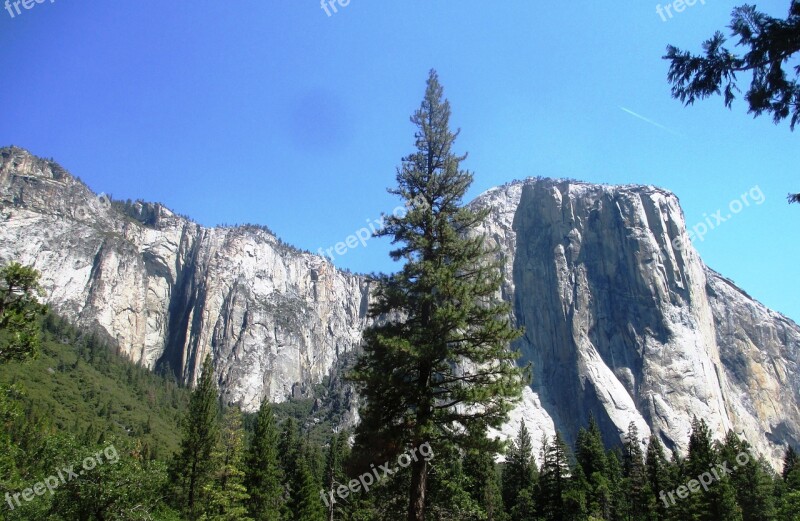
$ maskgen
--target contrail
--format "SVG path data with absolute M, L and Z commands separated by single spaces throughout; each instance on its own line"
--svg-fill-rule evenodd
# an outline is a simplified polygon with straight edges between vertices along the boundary
M 625 112 L 631 115 L 648 123 L 679 137 L 683 137 L 681 133 L 676 132 L 671 129 L 628 109 L 624 107 L 620 106 L 619 108 Z

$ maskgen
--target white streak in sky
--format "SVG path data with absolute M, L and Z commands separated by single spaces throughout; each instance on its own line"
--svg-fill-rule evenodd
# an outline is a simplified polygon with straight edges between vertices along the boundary
M 646 122 L 663 130 L 679 137 L 683 137 L 680 133 L 676 132 L 671 129 L 628 109 L 620 106 L 619 108 L 623 111 L 637 118 Z

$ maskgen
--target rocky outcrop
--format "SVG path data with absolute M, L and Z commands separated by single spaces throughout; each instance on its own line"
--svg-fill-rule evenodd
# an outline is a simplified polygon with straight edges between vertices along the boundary
M 221 388 L 227 400 L 239 403 L 253 411 L 265 396 L 277 402 L 286 398 L 295 383 L 320 382 L 340 355 L 357 347 L 364 325 L 369 287 L 363 278 L 336 270 L 320 257 L 285 246 L 269 231 L 255 227 L 205 228 L 158 205 L 150 206 L 112 204 L 107 197 L 97 195 L 52 162 L 36 158 L 19 148 L 0 149 L 0 258 L 34 265 L 41 272 L 48 303 L 58 312 L 82 324 L 102 327 L 131 359 L 151 368 L 166 364 L 187 383 L 195 382 L 206 354 L 212 355 Z M 150 226 L 136 219 L 146 214 Z
M 551 179 L 529 179 L 490 190 L 471 203 L 491 210 L 480 230 L 507 261 L 501 296 L 513 304 L 514 319 L 526 329 L 517 346 L 534 367 L 534 381 L 503 431 L 508 436 L 525 420 L 536 442 L 558 429 L 569 438 L 594 414 L 608 442 L 616 441 L 633 421 L 643 437 L 656 432 L 670 448 L 685 449 L 692 416 L 704 418 L 719 435 L 730 429 L 741 433 L 775 464 L 785 442 L 800 443 L 800 375 L 799 371 L 800 327 L 761 305 L 724 278 L 705 266 L 690 243 L 677 197 L 668 192 L 649 186 L 606 186 Z M 369 286 L 365 278 L 336 270 L 322 258 L 286 246 L 269 231 L 260 227 L 206 228 L 159 205 L 114 203 L 95 194 L 52 162 L 36 158 L 19 148 L 0 149 L 0 259 L 32 264 L 42 272 L 48 302 L 61 313 L 85 325 L 103 328 L 130 358 L 148 367 L 168 366 L 187 383 L 196 380 L 204 356 L 211 354 L 224 397 L 253 411 L 264 396 L 278 402 L 303 385 L 341 374 L 341 366 L 358 346 L 366 320 Z
M 491 207 L 492 216 L 482 229 L 492 243 L 499 244 L 508 259 L 504 294 L 513 304 L 515 317 L 526 333 L 518 343 L 524 359 L 533 362 L 534 374 L 531 397 L 527 397 L 517 418 L 540 418 L 528 427 L 547 434 L 551 422 L 570 439 L 591 413 L 596 417 L 608 441 L 616 441 L 633 421 L 643 437 L 655 432 L 671 448 L 686 450 L 692 417 L 703 418 L 718 435 L 730 429 L 742 434 L 774 463 L 782 456 L 776 444 L 800 441 L 800 376 L 798 372 L 800 329 L 794 322 L 762 306 L 701 262 L 687 235 L 685 221 L 676 196 L 661 189 L 643 186 L 604 186 L 546 179 L 531 179 L 488 191 L 472 204 Z

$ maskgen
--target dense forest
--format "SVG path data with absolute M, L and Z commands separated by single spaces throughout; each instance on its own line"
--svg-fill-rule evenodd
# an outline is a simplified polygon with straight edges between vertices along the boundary
M 8 520 L 299 520 L 395 520 L 404 516 L 409 474 L 406 468 L 377 480 L 358 473 L 358 457 L 350 452 L 352 434 L 327 427 L 325 436 L 311 418 L 312 399 L 265 406 L 253 416 L 219 404 L 213 380 L 207 370 L 193 392 L 135 365 L 114 353 L 113 345 L 48 313 L 40 319 L 41 346 L 36 360 L 4 362 L 0 367 L 0 454 L 2 506 L 0 518 Z M 576 447 L 566 448 L 560 436 L 548 440 L 542 453 L 532 453 L 532 441 L 524 427 L 506 449 L 503 463 L 477 451 L 444 453 L 436 446 L 418 452 L 431 463 L 427 512 L 431 519 L 518 520 L 800 520 L 800 462 L 794 450 L 787 451 L 782 473 L 776 474 L 763 460 L 749 456 L 747 442 L 730 433 L 724 440 L 714 441 L 702 420 L 695 421 L 687 457 L 667 453 L 656 437 L 642 443 L 633 426 L 621 445 L 604 448 L 597 425 L 590 419 L 587 428 L 578 433 Z M 100 451 L 103 462 L 70 479 L 64 468 L 78 469 Z M 40 494 L 23 492 L 56 475 L 58 485 Z

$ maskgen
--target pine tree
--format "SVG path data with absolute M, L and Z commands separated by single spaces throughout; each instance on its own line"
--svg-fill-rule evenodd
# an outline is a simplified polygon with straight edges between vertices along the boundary
M 563 508 L 563 513 L 561 519 L 568 521 L 586 521 L 589 515 L 587 500 L 587 494 L 586 481 L 582 469 L 578 464 L 573 467 L 573 473 L 567 483 L 567 487 L 562 496 Z
M 800 491 L 800 458 L 795 450 L 792 446 L 789 446 L 786 451 L 783 463 L 783 467 L 781 475 L 784 481 L 788 485 L 790 489 Z
M 606 465 L 605 449 L 603 445 L 602 436 L 598 425 L 593 415 L 589 418 L 589 425 L 588 430 L 581 428 L 577 436 L 576 445 L 576 458 L 587 478 L 592 476 L 596 472 L 604 473 Z
M 703 491 L 691 494 L 680 502 L 681 510 L 687 519 L 696 519 L 700 521 L 741 521 L 741 510 L 736 503 L 735 491 L 727 475 L 712 482 L 707 492 Z M 687 483 L 714 468 L 720 462 L 718 453 L 713 446 L 711 432 L 705 421 L 695 418 L 692 423 L 692 432 L 690 436 L 689 451 L 685 464 L 683 482 Z
M 318 491 L 322 490 L 323 485 L 326 460 L 321 447 L 310 439 L 308 432 L 300 444 L 300 452 L 301 458 L 306 464 L 312 476 L 317 483 L 318 499 L 322 501 Z
M 256 521 L 280 521 L 284 503 L 283 471 L 280 465 L 278 450 L 279 437 L 272 409 L 266 398 L 260 406 L 256 420 L 254 435 L 246 457 L 246 477 L 245 482 L 250 498 L 248 504 L 248 510 L 251 517 Z
M 723 95 L 725 105 L 730 108 L 739 90 L 738 78 L 747 72 L 752 79 L 744 97 L 749 107 L 748 112 L 756 116 L 770 113 L 775 124 L 789 117 L 791 130 L 800 122 L 800 104 L 796 101 L 800 95 L 800 86 L 797 81 L 800 71 L 791 65 L 800 49 L 800 1 L 791 0 L 788 15 L 785 19 L 773 17 L 757 9 L 756 5 L 744 5 L 733 9 L 729 27 L 736 41 L 735 45 L 746 48 L 742 54 L 736 55 L 725 44 L 727 39 L 720 30 L 703 43 L 704 54 L 698 56 L 669 45 L 664 59 L 671 61 L 668 77 L 674 98 L 679 99 L 687 105 L 714 95 Z M 658 12 L 663 13 L 662 7 L 658 5 Z
M 655 498 L 655 505 L 653 509 L 653 521 L 667 521 L 670 519 L 668 510 L 671 506 L 669 498 L 665 495 L 673 489 L 670 477 L 670 464 L 665 455 L 663 446 L 658 436 L 652 434 L 649 440 L 646 455 L 646 467 L 648 486 Z
M 583 490 L 589 515 L 600 517 L 609 514 L 611 500 L 608 481 L 605 475 L 607 467 L 607 460 L 599 427 L 593 415 L 590 416 L 588 429 L 579 429 L 576 441 L 576 459 L 581 471 L 580 475 L 583 479 L 576 485 L 579 489 Z
M 552 443 L 547 445 L 544 449 L 544 457 L 539 481 L 540 489 L 539 509 L 541 517 L 546 521 L 554 521 L 561 520 L 565 514 L 564 498 L 568 488 L 570 473 L 568 452 L 560 433 L 556 433 Z
M 535 491 L 528 489 L 522 489 L 518 494 L 515 505 L 510 510 L 508 513 L 510 519 L 527 520 L 532 520 L 539 519 L 536 517 L 538 509 L 535 497 Z
M 345 508 L 345 504 L 338 501 L 336 497 L 330 497 L 330 491 L 333 490 L 349 481 L 346 475 L 344 465 L 348 455 L 348 444 L 346 432 L 335 435 L 331 438 L 326 458 L 323 484 L 323 488 L 328 497 L 326 504 L 328 520 L 342 519 Z
M 521 421 L 517 439 L 512 443 L 507 452 L 505 466 L 503 467 L 502 484 L 503 502 L 509 512 L 516 508 L 521 491 L 526 490 L 530 493 L 522 499 L 528 502 L 535 489 L 538 472 L 532 451 L 532 441 L 524 421 Z M 521 519 L 512 515 L 512 520 Z M 527 510 L 526 508 L 520 510 Z
M 468 449 L 465 454 L 463 467 L 467 482 L 466 490 L 473 499 L 481 508 L 487 521 L 497 521 L 503 518 L 504 502 L 502 496 L 500 478 L 493 456 L 489 453 L 476 449 Z
M 291 481 L 295 473 L 300 455 L 300 441 L 299 428 L 294 418 L 290 417 L 284 421 L 278 443 L 280 465 L 286 479 Z
M 626 518 L 630 521 L 645 521 L 650 507 L 651 492 L 648 485 L 643 453 L 641 447 L 638 430 L 634 422 L 630 422 L 624 442 L 623 449 L 623 468 L 625 496 L 627 503 L 627 514 Z
M 774 501 L 774 483 L 765 461 L 756 458 L 749 443 L 739 438 L 733 431 L 729 431 L 723 441 L 719 446 L 720 461 L 727 461 L 736 468 L 729 478 L 735 492 L 737 505 L 741 508 L 743 521 L 758 521 L 774 519 L 776 513 Z M 742 465 L 745 456 L 747 461 Z
M 615 447 L 614 449 L 607 451 L 606 456 L 607 466 L 605 476 L 607 491 L 607 502 L 604 506 L 604 519 L 611 521 L 625 521 L 626 505 L 624 494 L 624 481 L 623 472 L 619 447 Z
M 177 506 L 190 521 L 197 520 L 204 509 L 206 499 L 201 492 L 211 482 L 213 466 L 211 455 L 216 445 L 219 433 L 217 422 L 219 411 L 217 388 L 213 379 L 213 368 L 210 356 L 207 356 L 203 365 L 200 380 L 191 395 L 187 416 L 183 422 L 183 436 L 179 452 L 174 461 L 171 471 L 172 481 L 176 486 L 175 502 Z
M 36 357 L 40 343 L 40 328 L 37 319 L 46 312 L 46 307 L 40 304 L 37 297 L 42 295 L 43 291 L 39 283 L 40 273 L 31 267 L 12 262 L 0 269 L 0 363 L 15 360 L 23 360 Z
M 324 510 L 324 505 L 320 497 L 320 486 L 318 481 L 314 477 L 305 459 L 301 458 L 297 463 L 292 486 L 292 494 L 290 502 L 291 519 L 294 521 L 324 521 L 326 518 Z
M 241 412 L 236 408 L 229 408 L 226 412 L 223 419 L 223 426 L 216 446 L 211 456 L 213 464 L 212 480 L 204 486 L 204 495 L 208 497 L 208 504 L 204 515 L 201 519 L 205 521 L 253 521 L 253 518 L 247 516 L 247 510 L 246 505 L 249 498 L 244 482 L 245 477 L 244 466 L 244 432 L 242 426 Z
M 319 449 L 308 441 L 301 439 L 299 426 L 293 418 L 289 417 L 284 423 L 278 444 L 279 450 L 279 459 L 287 489 L 288 503 L 283 519 L 295 521 L 313 521 L 325 519 L 325 511 L 321 491 L 323 487 L 323 466 Z
M 390 253 L 395 261 L 406 261 L 399 274 L 375 276 L 377 287 L 369 316 L 385 318 L 365 332 L 363 353 L 352 376 L 365 400 L 358 436 L 371 441 L 360 445 L 384 451 L 378 461 L 384 461 L 391 455 L 429 443 L 439 453 L 442 445 L 453 444 L 459 447 L 479 446 L 488 452 L 498 452 L 501 443 L 478 437 L 490 427 L 499 427 L 505 420 L 514 400 L 519 399 L 525 380 L 524 372 L 514 364 L 519 355 L 508 347 L 520 334 L 509 322 L 510 307 L 496 299 L 502 276 L 497 254 L 487 249 L 481 236 L 470 235 L 486 217 L 489 209 L 475 210 L 460 206 L 473 176 L 459 167 L 465 156 L 456 156 L 451 149 L 458 133 L 449 130 L 450 109 L 435 72 L 431 70 L 423 103 L 410 120 L 418 127 L 415 135 L 417 151 L 404 158 L 397 174 L 398 187 L 389 191 L 405 199 L 409 211 L 403 216 L 386 216 L 384 227 L 375 235 L 393 237 L 398 247 Z M 424 520 L 429 463 L 421 458 L 412 464 L 408 511 L 409 521 Z
M 279 460 L 280 466 L 284 479 L 284 495 L 287 499 L 287 509 L 282 514 L 283 518 L 289 520 L 293 519 L 292 514 L 288 509 L 292 505 L 297 494 L 297 484 L 303 481 L 299 475 L 301 460 L 301 446 L 299 428 L 294 418 L 290 417 L 284 421 L 280 435 L 278 445 Z
M 472 481 L 464 472 L 463 459 L 458 448 L 453 445 L 448 445 L 443 452 L 436 453 L 437 463 L 431 470 L 429 477 L 427 499 L 428 503 L 427 514 L 430 519 L 438 520 L 478 521 L 484 519 L 485 513 L 478 502 L 469 491 Z

